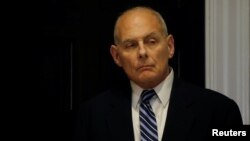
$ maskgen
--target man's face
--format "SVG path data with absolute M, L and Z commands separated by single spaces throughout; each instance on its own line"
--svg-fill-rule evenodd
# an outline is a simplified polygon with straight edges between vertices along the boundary
M 174 49 L 174 41 L 172 35 L 166 36 L 163 32 L 162 26 L 156 16 L 148 11 L 133 11 L 133 12 L 123 15 L 118 22 L 117 27 L 117 37 L 119 38 L 119 42 L 116 46 L 112 45 L 110 50 L 113 58 L 117 65 L 123 68 L 128 77 L 138 85 L 145 89 L 153 88 L 161 82 L 168 74 L 169 67 L 168 66 L 168 59 L 173 57 Z

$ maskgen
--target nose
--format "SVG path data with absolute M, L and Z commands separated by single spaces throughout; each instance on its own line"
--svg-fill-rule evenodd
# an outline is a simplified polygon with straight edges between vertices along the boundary
M 143 42 L 140 42 L 139 45 L 139 49 L 138 47 L 139 51 L 138 49 L 139 58 L 143 58 L 147 57 L 147 51 L 145 47 Z

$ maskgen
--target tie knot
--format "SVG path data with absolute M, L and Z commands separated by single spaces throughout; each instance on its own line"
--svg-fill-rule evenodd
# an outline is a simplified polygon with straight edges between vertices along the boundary
M 143 90 L 142 94 L 141 95 L 142 102 L 147 102 L 156 94 L 154 90 L 155 89 L 150 89 L 152 90 Z

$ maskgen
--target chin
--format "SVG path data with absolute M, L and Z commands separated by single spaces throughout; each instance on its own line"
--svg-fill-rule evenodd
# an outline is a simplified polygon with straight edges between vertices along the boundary
M 151 78 L 152 77 L 153 78 L 157 76 L 157 73 L 156 73 L 152 71 L 145 71 L 141 72 L 138 76 L 141 78 Z
M 145 83 L 146 82 L 150 82 L 155 81 L 155 80 L 157 77 L 157 75 L 150 73 L 146 74 L 143 74 L 139 75 L 138 79 L 142 82 Z

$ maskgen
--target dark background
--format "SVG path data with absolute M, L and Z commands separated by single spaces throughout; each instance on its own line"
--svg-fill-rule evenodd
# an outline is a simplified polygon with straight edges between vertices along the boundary
M 175 71 L 175 74 L 183 79 L 201 87 L 205 86 L 205 80 L 204 31 L 204 0 L 166 0 L 162 1 L 152 0 L 129 0 L 125 1 L 109 0 L 50 0 L 35 3 L 27 12 L 27 18 L 31 21 L 27 26 L 31 25 L 30 38 L 31 53 L 26 56 L 29 68 L 26 72 L 28 76 L 28 83 L 26 87 L 31 95 L 28 99 L 26 110 L 30 116 L 27 120 L 31 123 L 29 127 L 29 132 L 27 135 L 34 139 L 41 139 L 70 140 L 72 136 L 76 114 L 80 104 L 81 103 L 107 89 L 117 83 L 123 85 L 125 77 L 121 70 L 114 64 L 109 52 L 109 48 L 113 41 L 113 26 L 118 15 L 125 9 L 132 6 L 139 5 L 149 6 L 160 12 L 165 19 L 168 26 L 169 33 L 174 34 L 176 51 L 171 63 Z

